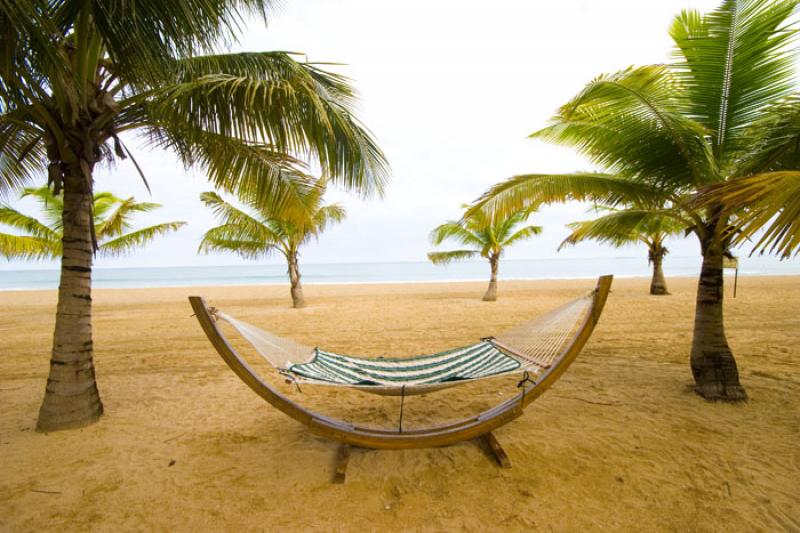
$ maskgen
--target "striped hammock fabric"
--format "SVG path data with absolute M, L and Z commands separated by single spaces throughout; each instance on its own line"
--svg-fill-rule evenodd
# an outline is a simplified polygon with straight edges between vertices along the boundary
M 374 358 L 368 359 L 346 356 L 315 349 L 314 356 L 311 360 L 305 363 L 290 365 L 287 370 L 301 379 L 322 382 L 355 386 L 420 386 L 490 377 L 516 371 L 521 367 L 521 362 L 507 355 L 494 346 L 491 341 L 486 340 L 475 344 L 430 355 L 408 358 Z

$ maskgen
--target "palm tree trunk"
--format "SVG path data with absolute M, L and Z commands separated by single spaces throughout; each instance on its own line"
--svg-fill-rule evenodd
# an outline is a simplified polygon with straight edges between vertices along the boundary
M 663 272 L 663 260 L 665 253 L 661 247 L 650 249 L 650 261 L 653 266 L 653 271 L 650 289 L 650 295 L 669 295 Z
M 91 171 L 86 176 L 77 164 L 64 175 L 63 248 L 57 309 L 49 373 L 44 399 L 39 412 L 37 430 L 50 431 L 85 426 L 97 420 L 104 413 L 95 379 L 91 318 L 91 275 L 93 254 L 92 221 L 92 194 Z
M 706 399 L 734 402 L 747 400 L 747 395 L 739 380 L 737 365 L 726 339 L 723 320 L 723 257 L 722 248 L 717 242 L 703 247 L 703 262 L 699 280 L 696 304 L 696 311 L 691 356 L 691 367 L 695 382 L 695 391 Z
M 291 288 L 290 290 L 294 308 L 301 308 L 306 306 L 301 283 L 301 277 L 298 265 L 297 252 L 292 252 L 288 258 L 288 266 Z
M 491 275 L 489 284 L 486 292 L 483 297 L 483 301 L 496 301 L 497 297 L 497 278 L 499 262 L 499 256 L 492 255 L 489 259 L 491 268 Z

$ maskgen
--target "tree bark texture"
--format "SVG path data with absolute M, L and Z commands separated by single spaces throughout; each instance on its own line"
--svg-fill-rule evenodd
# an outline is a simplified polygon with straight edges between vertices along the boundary
M 488 287 L 483 297 L 483 301 L 496 301 L 497 297 L 497 279 L 499 263 L 499 256 L 493 255 L 489 259 L 491 270 L 491 275 Z
M 296 252 L 289 254 L 288 263 L 288 269 L 290 281 L 290 290 L 294 309 L 295 308 L 302 308 L 306 306 L 301 283 L 301 276 L 299 270 L 297 254 Z
M 651 249 L 649 255 L 653 270 L 650 288 L 650 295 L 669 295 L 663 271 L 663 259 L 666 254 L 666 250 L 663 247 L 659 246 Z
M 691 368 L 695 382 L 695 391 L 706 399 L 733 402 L 748 400 L 746 393 L 740 382 L 736 363 L 727 341 L 724 329 L 723 314 L 723 254 L 721 245 L 714 243 L 703 247 L 703 261 L 699 279 L 691 357 Z
M 51 431 L 85 426 L 97 420 L 104 412 L 96 384 L 93 360 L 91 279 L 93 254 L 92 201 L 91 171 L 84 163 L 84 169 L 79 165 L 73 165 L 64 172 L 63 247 L 56 317 L 49 373 L 44 399 L 40 408 L 37 426 L 38 431 Z

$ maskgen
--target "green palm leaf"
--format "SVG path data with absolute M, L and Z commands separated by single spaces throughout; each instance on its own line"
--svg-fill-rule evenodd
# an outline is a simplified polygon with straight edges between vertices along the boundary
M 0 233 L 0 255 L 8 259 L 35 260 L 51 259 L 60 252 L 60 243 L 46 238 L 20 235 L 13 235 L 4 233 Z
M 518 230 L 502 241 L 502 245 L 505 247 L 511 246 L 518 241 L 525 240 L 542 233 L 543 229 L 541 226 L 528 226 Z
M 386 162 L 375 142 L 352 113 L 352 90 L 345 78 L 324 71 L 315 66 L 295 61 L 289 54 L 278 52 L 234 54 L 195 58 L 181 62 L 178 83 L 153 92 L 147 107 L 147 120 L 156 124 L 183 124 L 192 130 L 241 139 L 252 144 L 265 141 L 275 152 L 314 157 L 333 182 L 367 195 L 382 192 L 386 177 Z
M 728 169 L 737 163 L 736 159 L 741 151 L 747 151 L 752 139 L 745 134 L 747 126 L 757 119 L 765 107 L 794 92 L 793 67 L 793 47 L 797 34 L 795 29 L 791 28 L 789 18 L 798 5 L 798 0 L 781 0 L 768 2 L 761 0 L 725 0 L 719 8 L 704 16 L 694 11 L 685 11 L 675 19 L 670 32 L 676 46 L 672 71 L 678 76 L 684 89 L 680 94 L 686 114 L 697 118 L 709 131 L 713 139 L 715 154 L 721 168 Z
M 704 140 L 706 132 L 702 125 L 681 115 L 675 97 L 676 83 L 665 66 L 647 66 L 598 77 L 568 103 L 561 108 L 548 127 L 533 133 L 531 137 L 573 147 L 597 164 L 613 173 L 661 183 L 668 181 L 689 182 L 716 173 L 710 147 Z
M 592 220 L 576 222 L 568 225 L 573 231 L 562 243 L 559 248 L 587 240 L 592 240 L 618 247 L 637 242 L 663 241 L 666 236 L 679 234 L 687 228 L 683 222 L 675 218 L 674 214 L 665 210 L 653 210 L 629 208 L 623 210 L 612 212 Z
M 480 252 L 476 250 L 453 250 L 455 251 L 435 252 L 430 252 L 426 255 L 433 264 L 440 265 L 448 264 L 452 262 L 466 259 L 470 259 L 480 255 Z
M 753 252 L 778 254 L 784 259 L 800 253 L 800 171 L 779 171 L 748 176 L 709 188 L 699 199 L 700 205 L 711 205 L 724 204 L 726 211 L 738 215 L 734 225 L 738 231 L 733 238 L 733 244 L 740 244 L 757 237 Z M 758 232 L 763 229 L 763 234 L 759 236 Z
M 102 255 L 109 256 L 119 256 L 130 252 L 136 249 L 143 247 L 157 237 L 176 231 L 188 223 L 179 221 L 159 224 L 122 234 L 118 237 L 104 242 L 99 246 L 99 251 Z
M 8 206 L 0 206 L 0 223 L 13 227 L 26 233 L 33 237 L 53 241 L 60 240 L 60 233 L 52 229 L 33 217 L 24 214 Z
M 570 201 L 592 202 L 612 206 L 633 202 L 640 204 L 661 204 L 671 199 L 670 193 L 650 184 L 622 178 L 612 174 L 592 173 L 575 173 L 573 174 L 533 174 L 516 176 L 493 186 L 481 197 L 467 213 L 467 217 L 480 210 L 495 212 L 500 216 L 507 215 L 526 208 L 535 207 L 543 203 L 562 203 Z
M 430 236 L 431 244 L 438 245 L 447 240 L 453 240 L 461 244 L 465 245 L 484 246 L 485 240 L 482 236 L 475 232 L 475 227 L 467 227 L 459 221 L 450 221 L 437 227 L 431 232 Z

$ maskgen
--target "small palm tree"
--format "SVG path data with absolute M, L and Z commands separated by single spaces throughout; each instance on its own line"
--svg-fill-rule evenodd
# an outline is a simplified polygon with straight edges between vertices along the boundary
M 323 198 L 326 187 L 326 180 L 320 180 L 305 194 L 298 197 L 297 202 L 301 204 L 293 209 L 277 213 L 260 202 L 244 199 L 244 203 L 252 210 L 253 214 L 248 213 L 225 201 L 216 192 L 206 192 L 201 195 L 201 199 L 223 223 L 206 232 L 199 247 L 199 252 L 208 253 L 216 251 L 233 252 L 247 259 L 257 259 L 277 252 L 286 258 L 290 285 L 290 291 L 294 308 L 301 308 L 305 306 L 299 267 L 299 249 L 313 238 L 318 238 L 328 227 L 345 219 L 346 211 L 339 203 L 324 205 Z
M 648 247 L 648 262 L 653 268 L 650 290 L 651 295 L 669 295 L 663 271 L 663 259 L 669 251 L 663 243 L 667 237 L 685 232 L 685 225 L 664 214 L 659 210 L 649 210 L 645 208 L 633 208 L 617 210 L 612 208 L 597 208 L 611 212 L 592 220 L 575 222 L 568 225 L 572 232 L 562 243 L 559 248 L 586 240 L 592 240 L 618 247 L 630 244 L 643 243 Z
M 23 234 L 0 233 L 0 255 L 10 259 L 25 259 L 32 260 L 60 258 L 62 253 L 62 221 L 64 208 L 62 199 L 55 196 L 49 187 L 26 188 L 21 197 L 32 197 L 37 200 L 44 215 L 44 221 L 28 215 L 6 205 L 0 206 L 0 222 L 17 230 Z M 132 230 L 132 217 L 137 213 L 149 212 L 162 207 L 155 203 L 136 202 L 133 197 L 122 199 L 109 192 L 94 193 L 93 207 L 94 231 L 98 247 L 97 253 L 106 256 L 119 256 L 130 252 L 147 244 L 157 237 L 177 230 L 187 223 L 182 221 L 167 222 L 139 229 Z
M 524 209 L 513 213 L 506 217 L 495 217 L 482 210 L 472 211 L 469 215 L 458 221 L 449 221 L 435 228 L 430 235 L 431 242 L 437 246 L 449 239 L 472 248 L 451 251 L 427 253 L 429 260 L 435 264 L 446 264 L 456 260 L 461 260 L 480 256 L 489 260 L 491 270 L 490 281 L 486 292 L 483 297 L 483 301 L 497 301 L 497 277 L 500 258 L 504 249 L 519 241 L 524 240 L 541 233 L 542 227 L 531 225 L 519 228 L 519 225 L 526 221 L 533 211 L 532 209 Z M 469 205 L 464 205 L 463 208 L 468 209 Z

